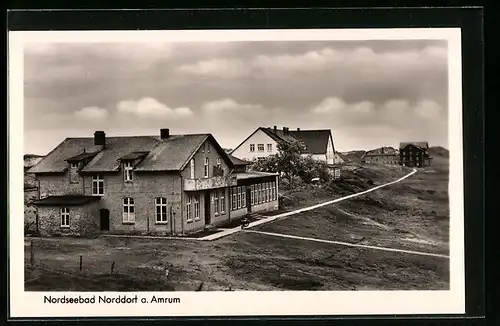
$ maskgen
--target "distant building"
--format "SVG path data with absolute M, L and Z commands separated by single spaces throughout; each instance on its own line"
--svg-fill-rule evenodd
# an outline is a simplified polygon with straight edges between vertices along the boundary
M 383 147 L 375 149 L 366 152 L 361 158 L 361 162 L 367 164 L 375 164 L 394 165 L 398 165 L 400 160 L 399 157 L 399 152 L 395 149 L 391 147 Z
M 246 160 L 251 160 L 264 158 L 278 153 L 277 145 L 281 142 L 288 142 L 299 141 L 304 147 L 303 156 L 310 156 L 316 160 L 322 161 L 330 165 L 342 163 L 343 159 L 336 153 L 331 132 L 329 129 L 311 130 L 302 130 L 298 128 L 295 130 L 290 130 L 287 126 L 279 130 L 275 125 L 274 128 L 266 127 L 259 127 L 230 153 L 231 155 Z
M 429 153 L 429 147 L 428 142 L 402 142 L 399 147 L 400 157 L 399 156 L 400 165 L 404 166 L 413 167 L 425 167 L 431 165 L 432 158 Z

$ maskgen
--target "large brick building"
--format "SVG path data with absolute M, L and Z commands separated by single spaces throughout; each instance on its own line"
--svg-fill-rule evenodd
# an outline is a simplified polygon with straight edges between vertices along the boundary
M 41 235 L 58 234 L 84 235 L 105 232 L 120 234 L 188 234 L 240 218 L 247 213 L 278 209 L 278 176 L 274 174 L 246 171 L 246 162 L 226 154 L 211 134 L 171 135 L 169 129 L 161 129 L 160 136 L 107 137 L 103 131 L 96 131 L 93 138 L 67 138 L 29 171 L 36 176 L 40 197 L 36 202 L 38 217 L 38 229 Z

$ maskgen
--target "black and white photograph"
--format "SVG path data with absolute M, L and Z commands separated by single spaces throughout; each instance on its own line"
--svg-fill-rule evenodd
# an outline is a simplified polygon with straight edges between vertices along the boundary
M 16 309 L 31 316 L 52 315 L 129 315 L 139 310 L 148 315 L 298 314 L 373 313 L 456 313 L 464 310 L 463 208 L 460 67 L 460 30 L 438 29 L 364 30 L 239 31 L 27 32 L 10 36 L 11 69 L 17 73 L 11 76 L 10 121 L 19 153 L 11 183 L 11 207 L 19 218 L 10 221 L 13 299 L 24 301 Z M 21 208 L 19 185 L 23 184 L 24 212 Z M 60 305 L 71 300 L 92 305 Z M 359 304 L 371 300 L 369 307 Z

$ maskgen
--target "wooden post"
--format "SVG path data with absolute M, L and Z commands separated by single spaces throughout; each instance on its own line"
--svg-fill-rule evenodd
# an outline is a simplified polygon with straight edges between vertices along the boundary
M 33 244 L 33 240 L 31 240 L 30 243 L 30 261 L 31 267 L 34 267 L 34 257 Z
M 113 261 L 111 265 L 111 274 L 113 274 L 114 269 L 115 265 L 115 261 Z
M 80 273 L 82 270 L 82 255 L 80 255 L 79 266 Z

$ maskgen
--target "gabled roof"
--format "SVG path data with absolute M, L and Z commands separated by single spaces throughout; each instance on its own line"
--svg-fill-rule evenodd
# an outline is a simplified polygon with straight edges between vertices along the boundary
M 149 152 L 143 151 L 135 151 L 137 152 L 132 152 L 121 157 L 119 160 L 124 161 L 130 160 L 134 160 L 145 157 L 145 156 L 149 154 Z
M 86 152 L 79 154 L 66 159 L 67 162 L 76 162 L 83 161 L 83 160 L 91 158 L 98 154 L 98 152 L 93 152 L 89 153 Z
M 326 154 L 327 150 L 328 142 L 331 136 L 331 132 L 328 128 L 324 130 L 310 130 L 290 131 L 294 136 L 306 146 L 305 153 L 312 154 Z M 332 141 L 332 147 L 333 145 L 333 139 Z
M 161 140 L 159 136 L 106 137 L 106 144 L 104 149 L 99 146 L 94 146 L 94 137 L 84 138 L 67 138 L 35 166 L 27 172 L 34 173 L 56 173 L 65 172 L 68 167 L 67 158 L 72 158 L 80 156 L 83 150 L 87 153 L 98 152 L 79 172 L 109 172 L 118 171 L 120 166 L 120 159 L 136 157 L 135 158 L 145 157 L 143 161 L 134 169 L 138 171 L 176 171 L 181 170 L 185 167 L 189 160 L 207 139 L 212 139 L 213 143 L 229 166 L 233 166 L 232 162 L 211 134 L 192 134 L 190 135 L 172 135 L 168 138 Z
M 289 130 L 287 134 L 283 129 L 276 129 L 268 127 L 259 127 L 239 145 L 234 149 L 231 153 L 237 149 L 251 137 L 255 133 L 260 130 L 277 142 L 285 141 L 287 142 L 300 141 L 305 147 L 304 153 L 311 154 L 326 154 L 327 151 L 328 141 L 331 137 L 331 130 L 327 129 L 311 130 Z M 332 140 L 332 146 L 333 144 L 333 138 Z
M 233 164 L 233 165 L 238 166 L 245 166 L 250 164 L 250 162 L 243 160 L 229 154 L 229 157 Z
M 428 149 L 429 147 L 428 142 L 401 142 L 399 148 L 402 149 L 409 145 L 411 145 L 424 149 Z
M 171 135 L 168 139 L 158 143 L 135 169 L 137 171 L 175 171 L 182 170 L 186 164 L 202 144 L 209 138 L 210 134 L 193 134 L 189 135 Z

